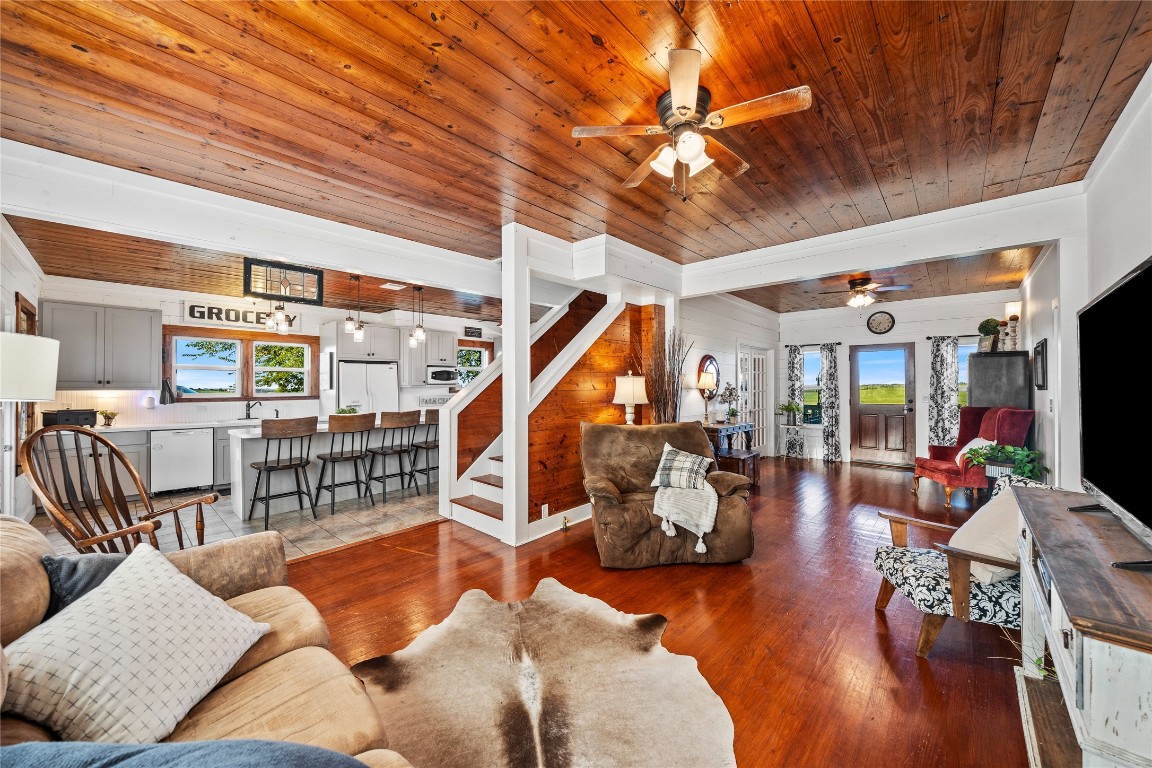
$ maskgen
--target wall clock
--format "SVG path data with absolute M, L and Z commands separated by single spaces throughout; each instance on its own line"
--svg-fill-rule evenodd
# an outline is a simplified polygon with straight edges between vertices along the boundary
M 878 311 L 869 316 L 866 323 L 868 330 L 875 334 L 885 334 L 894 328 L 895 322 L 893 315 L 886 311 Z

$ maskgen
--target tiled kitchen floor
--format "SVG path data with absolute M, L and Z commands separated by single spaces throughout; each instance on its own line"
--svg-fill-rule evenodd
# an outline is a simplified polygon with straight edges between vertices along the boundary
M 314 521 L 310 510 L 272 514 L 269 527 L 282 532 L 287 558 L 291 559 L 353 543 L 420 524 L 439 520 L 437 486 L 433 483 L 430 494 L 421 486 L 421 495 L 417 496 L 415 490 L 389 491 L 387 503 L 381 502 L 377 493 L 377 503 L 373 505 L 367 498 L 338 502 L 332 515 L 328 504 L 317 505 L 317 516 Z M 259 504 L 252 521 L 242 521 L 234 514 L 232 496 L 223 495 L 216 503 L 205 507 L 205 543 L 232 538 L 264 530 L 263 516 Z M 39 512 L 32 523 L 46 535 L 60 554 L 70 553 L 75 551 L 56 530 L 46 515 Z M 161 551 L 172 551 L 178 549 L 172 522 L 166 516 L 157 536 Z M 186 543 L 195 541 L 195 507 L 180 512 Z M 166 506 L 179 498 L 189 498 L 191 493 L 156 496 L 153 502 L 155 507 Z

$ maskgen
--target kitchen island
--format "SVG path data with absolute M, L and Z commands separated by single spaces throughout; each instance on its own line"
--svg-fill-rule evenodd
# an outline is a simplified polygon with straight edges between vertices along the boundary
M 260 426 L 230 430 L 231 493 L 233 509 L 241 521 L 247 519 L 258 471 L 250 467 L 251 463 L 264 461 L 266 441 L 262 439 Z M 305 469 L 315 495 L 320 467 L 316 455 L 330 451 L 331 436 L 327 431 L 327 420 L 321 418 L 317 426 L 317 433 L 312 439 L 309 454 L 310 463 Z M 296 486 L 292 472 L 272 472 L 270 494 L 294 491 Z M 296 495 L 271 499 L 271 514 L 300 510 L 301 506 Z M 336 463 L 336 483 L 355 480 L 355 472 L 351 462 Z M 353 484 L 336 488 L 336 501 L 357 498 L 357 487 Z M 369 448 L 381 445 L 386 429 L 373 429 L 369 437 Z M 416 428 L 414 441 L 424 441 L 435 426 L 422 424 Z M 393 477 L 388 480 L 388 494 L 400 490 L 403 478 Z M 317 512 L 328 514 L 323 508 L 329 503 L 330 495 L 325 491 L 320 497 Z M 396 472 L 396 458 L 388 458 L 388 472 Z M 380 498 L 381 484 L 373 481 L 372 488 L 373 494 Z M 426 477 L 419 473 L 416 480 L 421 483 L 421 493 L 425 492 Z M 428 457 L 434 467 L 439 460 L 434 451 Z M 263 515 L 263 504 L 258 504 L 254 518 Z M 433 470 L 431 477 L 433 484 L 437 478 L 437 472 Z M 379 473 L 379 457 L 374 473 Z M 418 466 L 424 466 L 422 458 Z

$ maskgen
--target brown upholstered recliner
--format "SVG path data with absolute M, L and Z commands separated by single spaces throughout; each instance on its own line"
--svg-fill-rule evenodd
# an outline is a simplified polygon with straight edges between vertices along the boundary
M 595 540 L 603 567 L 634 568 L 673 563 L 715 563 L 736 562 L 750 557 L 753 551 L 751 515 L 747 502 L 751 480 L 745 476 L 723 471 L 710 472 L 706 478 L 720 497 L 713 531 L 704 535 L 707 553 L 696 553 L 696 535 L 678 529 L 676 537 L 668 537 L 661 528 L 661 519 L 652 512 L 656 489 L 651 486 L 666 442 L 680 450 L 704 456 L 713 456 L 712 445 L 699 421 L 648 426 L 581 423 L 581 455 L 585 487 L 592 503 Z
M 951 507 L 951 497 L 956 488 L 981 489 L 987 488 L 989 483 L 984 466 L 970 464 L 965 457 L 957 464 L 957 453 L 976 436 L 1007 446 L 1023 446 L 1035 413 L 1033 410 L 1004 407 L 984 407 L 966 406 L 961 408 L 957 443 L 951 446 L 929 445 L 929 457 L 915 457 L 912 493 L 918 493 L 918 485 L 921 477 L 941 483 L 945 491 L 945 507 Z

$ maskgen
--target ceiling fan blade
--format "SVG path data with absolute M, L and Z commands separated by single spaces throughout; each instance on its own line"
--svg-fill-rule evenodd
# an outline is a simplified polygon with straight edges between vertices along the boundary
M 897 291 L 908 290 L 912 288 L 912 285 L 894 285 L 890 286 L 880 286 L 872 290 L 879 292 L 890 291 Z
M 729 178 L 735 178 L 749 169 L 749 164 L 714 138 L 706 136 L 706 154 L 712 158 L 717 169 L 725 176 Z
M 812 102 L 811 90 L 807 85 L 755 99 L 711 112 L 705 119 L 704 128 L 717 129 L 783 115 L 808 109 Z
M 695 113 L 697 104 L 701 55 L 700 50 L 677 48 L 669 50 L 669 79 L 672 102 L 673 114 L 681 121 Z
M 665 143 L 659 147 L 648 156 L 624 182 L 622 186 L 626 188 L 632 188 L 638 186 L 651 172 L 651 167 L 652 163 L 665 148 L 672 145 L 669 143 Z
M 674 166 L 674 187 L 677 194 L 680 195 L 683 201 L 687 200 L 689 196 L 687 190 L 688 186 L 689 170 L 688 164 L 681 162 L 677 160 Z
M 572 138 L 613 136 L 652 135 L 665 132 L 664 127 L 658 126 L 618 125 L 620 126 L 575 126 L 572 130 Z
M 861 290 L 867 291 L 871 291 L 882 286 L 878 283 L 872 282 L 868 284 L 861 287 Z
M 816 295 L 824 295 L 839 294 L 847 292 L 854 292 L 850 289 L 845 289 L 843 290 L 830 291 L 820 292 L 816 292 L 815 296 Z

